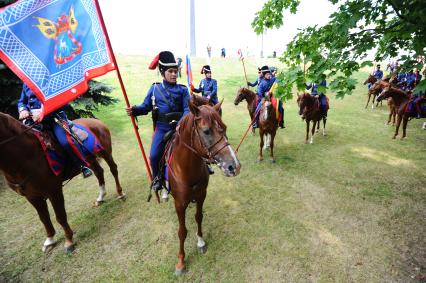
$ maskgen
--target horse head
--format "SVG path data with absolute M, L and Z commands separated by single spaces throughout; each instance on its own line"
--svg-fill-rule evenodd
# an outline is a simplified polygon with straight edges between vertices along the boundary
M 302 115 L 303 111 L 310 103 L 313 97 L 308 93 L 304 93 L 300 95 L 298 95 L 297 102 L 299 106 L 299 115 Z
M 377 99 L 378 102 L 383 101 L 381 100 L 386 99 L 391 96 L 391 91 L 392 87 L 390 85 L 386 87 L 382 89 L 382 90 L 378 96 Z
M 374 76 L 370 74 L 368 78 L 365 80 L 363 84 L 366 85 L 368 83 L 375 83 L 377 80 Z
M 223 100 L 221 102 L 212 107 L 208 105 L 197 106 L 190 101 L 189 106 L 192 116 L 193 123 L 190 130 L 194 135 L 197 140 L 191 141 L 194 151 L 200 156 L 208 162 L 217 164 L 221 169 L 225 176 L 235 176 L 239 174 L 241 165 L 234 151 L 228 142 L 226 135 L 226 126 L 223 122 L 219 114 L 219 113 Z
M 208 105 L 212 106 L 214 105 L 212 101 L 213 97 L 211 97 L 208 99 L 205 97 L 198 95 L 193 95 L 195 94 L 191 95 L 191 101 L 197 106 Z
M 246 98 L 245 93 L 246 95 L 246 91 L 247 89 L 245 88 L 240 88 L 239 90 L 238 88 L 237 95 L 234 101 L 234 105 L 236 105 L 237 106 L 240 102 Z
M 270 114 L 274 114 L 272 107 L 273 108 L 271 97 L 269 95 L 265 95 L 265 96 L 261 101 L 261 110 L 262 115 L 259 114 L 259 115 L 262 119 L 260 120 L 268 120 L 268 118 L 272 115 Z

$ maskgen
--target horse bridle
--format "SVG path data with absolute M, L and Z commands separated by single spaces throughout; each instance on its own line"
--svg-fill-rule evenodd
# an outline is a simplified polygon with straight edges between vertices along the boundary
M 196 127 L 195 123 L 197 118 L 195 118 L 193 123 L 193 127 L 195 128 L 195 132 L 198 138 L 198 141 L 201 147 L 204 152 L 202 153 L 201 153 L 195 149 L 193 141 L 193 133 L 194 131 L 191 131 L 191 140 L 190 138 L 191 144 L 189 145 L 183 141 L 182 142 L 184 145 L 186 147 L 198 156 L 208 163 L 216 163 L 214 159 L 215 156 L 223 149 L 229 145 L 230 145 L 225 137 L 225 134 L 223 135 L 215 142 L 210 146 L 209 147 L 204 144 L 201 137 L 199 133 L 198 127 Z M 214 148 L 217 147 L 217 149 L 213 151 Z M 219 145 L 218 147 L 216 146 Z

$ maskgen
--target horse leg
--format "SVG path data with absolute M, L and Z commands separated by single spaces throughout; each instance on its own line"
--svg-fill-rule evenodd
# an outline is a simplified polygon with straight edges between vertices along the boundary
M 34 207 L 36 209 L 38 214 L 41 221 L 44 225 L 46 232 L 47 237 L 43 245 L 42 250 L 44 252 L 48 251 L 49 248 L 54 246 L 56 243 L 55 239 L 54 241 L 55 230 L 52 224 L 49 213 L 46 200 L 41 197 L 37 197 L 39 198 L 30 198 L 32 199 L 27 198 L 27 199 Z
M 402 120 L 402 116 L 398 114 L 397 119 L 397 121 L 395 131 L 395 135 L 394 133 L 393 139 L 395 139 L 397 137 L 400 125 Z
M 270 146 L 270 136 L 267 132 L 264 136 L 265 138 L 264 148 L 262 149 L 266 149 L 265 150 L 269 148 Z
M 98 161 L 94 159 L 95 160 L 91 160 L 90 165 L 90 167 L 93 171 L 98 181 L 99 187 L 99 194 L 95 204 L 98 206 L 102 204 L 104 202 L 104 198 L 106 194 L 105 185 L 104 175 L 104 171 L 102 167 L 100 165 Z
M 393 112 L 392 116 L 393 116 L 392 126 L 395 126 L 395 122 L 396 116 L 397 112 L 396 114 L 396 110 L 394 107 L 392 111 Z
M 114 177 L 116 185 L 116 190 L 118 195 L 118 199 L 123 199 L 125 198 L 125 194 L 122 192 L 122 188 L 119 181 L 117 166 L 111 154 L 105 152 L 105 153 L 103 156 L 103 158 L 107 163 L 109 167 L 111 172 Z
M 317 121 L 313 120 L 313 125 L 312 129 L 311 134 L 310 144 L 313 144 L 313 139 L 315 132 L 316 124 L 320 121 Z
M 259 162 L 264 160 L 263 159 L 262 151 L 264 144 L 264 134 L 263 130 L 260 130 L 259 128 L 260 142 L 260 150 L 258 160 Z
M 175 202 L 175 207 L 179 222 L 179 228 L 178 233 L 180 244 L 178 256 L 178 261 L 176 265 L 175 272 L 176 276 L 182 275 L 185 271 L 185 263 L 184 261 L 185 257 L 184 244 L 187 234 L 187 230 L 185 224 L 185 215 L 186 209 L 188 205 L 188 202 L 186 202 L 180 201 L 176 199 Z
M 308 120 L 306 120 L 306 133 L 305 144 L 309 143 L 308 142 L 309 134 L 310 121 Z
M 65 237 L 65 242 L 64 246 L 65 248 L 65 252 L 70 253 L 72 253 L 74 250 L 73 236 L 73 232 L 69 225 L 67 221 L 67 217 L 65 209 L 64 198 L 62 190 L 62 188 L 58 188 L 58 192 L 55 192 L 55 194 L 50 194 L 49 199 L 53 207 L 56 217 L 57 222 L 61 225 L 64 231 Z
M 203 254 L 205 253 L 207 249 L 206 244 L 203 238 L 202 226 L 203 214 L 202 209 L 204 201 L 206 196 L 206 191 L 199 201 L 197 201 L 196 206 L 197 204 L 196 210 L 195 219 L 197 223 L 198 230 L 197 231 L 197 247 L 200 253 Z
M 327 116 L 323 117 L 323 136 L 324 136 L 328 135 L 326 133 L 326 125 L 327 117 L 325 117 Z M 320 121 L 317 122 L 320 123 Z
M 403 117 L 403 134 L 401 138 L 402 139 L 406 138 L 406 130 L 408 122 L 408 117 L 409 116 L 405 115 Z
M 316 133 L 318 133 L 320 128 L 320 121 L 318 121 L 317 124 Z
M 367 108 L 371 97 L 371 95 L 372 94 L 368 93 L 368 98 L 367 103 L 365 107 L 365 110 Z
M 276 134 L 276 130 L 275 132 L 273 131 L 270 135 L 270 158 L 272 163 L 275 163 L 276 162 L 273 151 L 274 147 L 274 139 Z
M 374 109 L 375 99 L 376 99 L 376 95 L 373 95 L 372 105 L 372 109 Z

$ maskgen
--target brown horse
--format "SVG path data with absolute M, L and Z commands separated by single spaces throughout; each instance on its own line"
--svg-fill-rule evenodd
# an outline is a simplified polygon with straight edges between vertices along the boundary
M 393 83 L 388 82 L 384 80 L 377 80 L 371 87 L 368 93 L 372 93 L 375 97 L 379 95 L 383 89 L 387 87 L 392 85 Z M 395 124 L 396 116 L 396 109 L 395 104 L 391 96 L 387 99 L 387 103 L 389 108 L 389 114 L 387 124 L 388 125 L 390 124 L 392 119 L 392 126 L 396 125 Z
M 184 243 L 187 235 L 187 231 L 185 223 L 185 217 L 186 209 L 191 201 L 196 203 L 196 212 L 195 217 L 198 227 L 197 236 L 198 240 L 197 245 L 198 249 L 203 254 L 206 250 L 206 244 L 203 239 L 202 224 L 203 214 L 202 209 L 204 201 L 206 197 L 209 178 L 206 163 L 216 163 L 221 169 L 225 175 L 229 177 L 238 175 L 240 170 L 240 164 L 234 151 L 229 144 L 226 137 L 226 126 L 222 121 L 218 113 L 221 106 L 220 102 L 213 107 L 206 105 L 198 107 L 190 101 L 189 106 L 191 112 L 182 119 L 176 131 L 170 156 L 168 159 L 168 173 L 171 192 L 175 200 L 175 207 L 179 222 L 179 228 L 178 233 L 180 244 L 175 274 L 180 275 L 185 271 L 185 258 Z
M 407 125 L 409 120 L 416 115 L 416 110 L 414 109 L 411 111 L 407 111 L 408 104 L 409 104 L 412 98 L 410 94 L 400 89 L 391 86 L 384 88 L 378 97 L 379 102 L 380 101 L 389 97 L 392 97 L 393 101 L 394 101 L 397 115 L 397 120 L 395 133 L 392 139 L 395 139 L 398 135 L 399 128 L 402 120 L 403 126 L 403 134 L 401 138 L 402 139 L 406 137 L 406 131 Z
M 246 88 L 240 88 L 237 93 L 237 95 L 233 103 L 237 106 L 242 100 L 246 100 L 247 102 L 247 107 L 250 117 L 251 121 L 253 121 L 255 113 L 256 107 L 256 93 Z M 255 132 L 255 128 L 252 128 L 252 133 L 254 134 Z
M 323 121 L 323 136 L 327 135 L 325 130 L 327 117 L 327 110 L 325 113 L 321 111 L 320 104 L 318 96 L 313 96 L 308 93 L 302 93 L 304 94 L 298 95 L 297 102 L 299 106 L 299 115 L 303 114 L 302 119 L 305 119 L 306 123 L 306 133 L 305 144 L 309 143 L 308 142 L 309 136 L 310 121 L 313 121 L 312 134 L 310 141 L 311 145 L 313 142 L 313 138 L 317 124 L 319 130 L 319 125 L 321 118 Z M 327 100 L 328 103 L 328 97 Z
M 43 245 L 43 252 L 57 243 L 54 239 L 55 231 L 50 218 L 46 200 L 49 199 L 56 215 L 57 220 L 64 230 L 65 236 L 65 252 L 71 252 L 74 250 L 73 233 L 68 223 L 65 209 L 62 185 L 64 178 L 63 172 L 57 176 L 52 172 L 47 161 L 38 139 L 31 129 L 8 115 L 0 112 L 0 170 L 5 176 L 8 185 L 19 194 L 23 196 L 34 206 L 38 213 L 39 217 L 45 228 L 47 237 Z M 98 180 L 100 189 L 100 193 L 97 199 L 97 203 L 101 203 L 104 199 L 105 193 L 105 184 L 103 170 L 96 159 L 96 157 L 102 157 L 107 163 L 115 179 L 117 193 L 120 199 L 124 197 L 119 181 L 117 167 L 112 157 L 112 149 L 110 132 L 106 126 L 98 120 L 94 119 L 78 119 L 73 123 L 84 126 L 91 130 L 96 136 L 103 146 L 103 150 L 98 153 L 98 156 L 93 156 L 86 158 Z M 61 151 L 59 145 L 56 143 L 55 148 Z M 80 172 L 76 169 L 73 176 Z
M 274 147 L 274 140 L 278 126 L 278 119 L 276 116 L 276 108 L 273 106 L 270 95 L 266 95 L 261 102 L 261 107 L 259 111 L 259 124 L 260 146 L 260 150 L 259 154 L 258 161 L 262 161 L 263 159 L 262 151 L 265 144 L 265 148 L 270 148 L 270 156 L 271 162 L 275 163 L 275 159 L 273 151 Z M 266 139 L 266 144 L 264 143 L 264 136 Z
M 373 95 L 372 108 L 373 110 L 374 108 L 374 106 L 375 100 L 377 96 L 380 92 L 372 92 L 370 87 L 368 94 L 368 99 L 365 107 L 366 109 L 368 105 L 371 97 L 371 95 Z M 372 85 L 378 81 L 378 79 L 372 75 L 370 74 L 368 78 L 365 80 L 363 84 L 365 85 L 369 83 Z M 380 102 L 377 102 L 376 107 L 377 108 L 379 103 Z

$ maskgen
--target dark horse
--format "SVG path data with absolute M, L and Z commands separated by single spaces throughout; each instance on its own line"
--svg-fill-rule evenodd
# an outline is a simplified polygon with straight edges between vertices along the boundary
M 274 147 L 274 140 L 278 126 L 278 120 L 276 112 L 276 107 L 273 106 L 270 95 L 266 95 L 261 102 L 261 107 L 259 111 L 259 124 L 260 146 L 260 150 L 259 154 L 258 161 L 262 161 L 263 159 L 262 151 L 265 144 L 265 148 L 270 148 L 270 154 L 271 162 L 275 163 L 275 159 L 273 151 Z M 266 143 L 263 141 L 265 136 Z
M 392 139 L 395 139 L 398 135 L 399 128 L 402 120 L 403 126 L 403 134 L 401 138 L 402 139 L 406 137 L 406 130 L 408 122 L 411 118 L 416 116 L 416 110 L 414 106 L 411 111 L 407 111 L 410 102 L 412 98 L 410 94 L 404 91 L 394 87 L 390 86 L 384 88 L 378 97 L 378 101 L 391 97 L 395 104 L 396 111 L 397 115 L 397 120 L 395 133 Z M 425 116 L 421 117 L 425 119 Z
M 255 113 L 256 107 L 256 93 L 246 88 L 240 88 L 237 93 L 237 95 L 233 103 L 237 106 L 242 100 L 246 100 L 247 102 L 247 107 L 251 120 L 252 121 L 253 121 Z M 255 129 L 256 128 L 252 128 L 252 132 L 254 135 Z
M 66 252 L 71 252 L 74 250 L 73 233 L 68 223 L 65 208 L 62 187 L 64 179 L 63 173 L 57 176 L 52 171 L 47 161 L 38 139 L 31 129 L 10 116 L 0 112 L 0 170 L 5 176 L 8 185 L 19 194 L 23 196 L 34 206 L 38 213 L 39 217 L 45 228 L 47 237 L 43 245 L 43 252 L 57 243 L 54 239 L 55 231 L 50 218 L 46 200 L 49 199 L 56 215 L 57 220 L 64 230 L 65 236 L 65 248 Z M 99 164 L 95 157 L 102 157 L 107 163 L 115 179 L 117 193 L 120 198 L 125 198 L 119 181 L 117 167 L 112 157 L 112 149 L 110 132 L 106 126 L 98 120 L 94 119 L 78 119 L 73 123 L 84 126 L 92 131 L 102 144 L 103 150 L 98 153 L 98 156 L 92 156 L 87 158 L 88 163 L 95 174 L 98 180 L 100 188 L 100 193 L 96 203 L 101 203 L 106 193 L 103 169 Z M 77 175 L 80 172 L 76 169 L 73 175 Z M 59 149 L 59 145 L 57 143 L 54 148 Z
M 327 113 L 327 109 L 324 113 L 321 109 L 319 100 L 318 96 L 313 96 L 308 93 L 304 93 L 298 96 L 297 100 L 299 107 L 299 115 L 303 115 L 302 119 L 305 119 L 306 123 L 306 135 L 305 142 L 307 145 L 309 137 L 309 133 L 310 121 L 313 121 L 312 134 L 310 141 L 311 145 L 313 142 L 313 138 L 315 131 L 316 126 L 318 125 L 318 131 L 321 118 L 323 121 L 323 135 L 326 136 L 325 126 L 326 128 Z M 327 100 L 328 103 L 328 97 Z
M 184 244 L 187 234 L 185 219 L 186 210 L 190 202 L 196 202 L 196 212 L 195 217 L 198 227 L 197 236 L 198 240 L 197 245 L 198 249 L 203 254 L 206 250 L 206 245 L 203 239 L 202 224 L 203 214 L 202 209 L 204 201 L 206 197 L 209 178 L 209 174 L 206 166 L 206 162 L 215 163 L 219 166 L 225 175 L 229 177 L 238 175 L 240 170 L 240 164 L 234 151 L 229 144 L 226 137 L 226 126 L 222 121 L 218 113 L 221 106 L 221 102 L 212 107 L 207 105 L 197 107 L 191 100 L 189 106 L 191 112 L 181 120 L 172 143 L 173 147 L 168 158 L 168 173 L 171 192 L 175 200 L 175 207 L 179 222 L 179 228 L 178 233 L 180 244 L 175 273 L 180 276 L 185 270 L 185 257 Z

